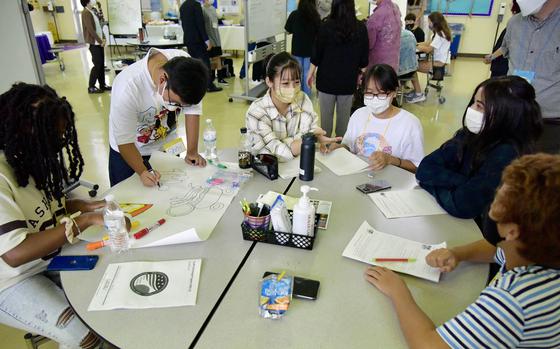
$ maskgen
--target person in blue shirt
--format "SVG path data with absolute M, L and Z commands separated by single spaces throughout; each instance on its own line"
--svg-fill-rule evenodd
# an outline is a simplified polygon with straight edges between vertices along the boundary
M 417 305 L 403 280 L 390 270 L 380 267 L 369 267 L 365 273 L 365 279 L 390 298 L 398 317 L 402 331 L 410 348 L 560 348 L 560 252 L 560 163 L 560 155 L 541 154 L 526 155 L 514 161 L 506 168 L 502 177 L 502 183 L 491 206 L 490 217 L 497 222 L 499 235 L 503 241 L 496 247 L 484 240 L 449 249 L 439 249 L 432 252 L 426 257 L 427 264 L 444 272 L 450 272 L 462 261 L 490 263 L 494 257 L 501 266 L 500 272 L 481 293 L 477 300 L 456 316 L 437 327 Z
M 524 154 L 532 152 L 542 128 L 542 119 L 539 106 L 535 99 L 535 89 L 524 79 L 516 76 L 509 76 L 487 80 L 478 85 L 463 116 L 463 126 L 452 138 L 422 160 L 417 169 L 416 176 L 420 186 L 433 195 L 442 208 L 454 217 L 475 219 L 480 228 L 484 228 L 485 237 L 492 243 L 497 243 L 497 234 L 492 223 L 487 224 L 486 214 L 500 180 L 503 169 L 513 160 Z

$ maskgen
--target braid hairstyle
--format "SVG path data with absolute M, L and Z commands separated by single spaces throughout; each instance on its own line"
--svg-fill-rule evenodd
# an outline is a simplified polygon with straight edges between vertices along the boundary
M 29 176 L 33 178 L 37 189 L 43 191 L 49 202 L 56 200 L 60 203 L 63 196 L 64 185 L 71 180 L 78 180 L 83 171 L 84 162 L 79 148 L 75 123 L 75 115 L 71 106 L 64 97 L 60 98 L 54 90 L 47 85 L 43 86 L 20 83 L 15 83 L 10 90 L 0 95 L 0 150 L 4 151 L 7 161 L 14 171 L 17 182 L 20 187 L 26 187 L 29 183 Z M 68 161 L 68 167 L 64 164 Z

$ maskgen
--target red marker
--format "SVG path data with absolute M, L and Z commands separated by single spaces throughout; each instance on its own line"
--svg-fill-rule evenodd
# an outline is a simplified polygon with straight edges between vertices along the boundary
M 147 228 L 145 228 L 141 230 L 134 234 L 133 235 L 135 239 L 139 239 L 143 237 L 149 233 L 150 232 L 162 225 L 167 221 L 163 218 L 159 220 L 155 224 Z

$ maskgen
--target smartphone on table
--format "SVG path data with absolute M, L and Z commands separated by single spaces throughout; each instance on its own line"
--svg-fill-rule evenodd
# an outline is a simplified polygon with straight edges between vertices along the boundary
M 320 281 L 308 279 L 295 276 L 294 278 L 293 293 L 293 297 L 303 299 L 313 300 L 317 299 L 318 290 L 320 285 Z M 271 274 L 278 275 L 278 273 L 268 272 L 268 271 L 264 273 L 263 278 Z
M 65 271 L 88 270 L 92 270 L 95 266 L 100 256 L 94 255 L 78 255 L 76 256 L 57 256 L 53 258 L 47 267 L 47 271 Z
M 383 190 L 385 190 L 391 188 L 391 187 L 390 183 L 384 180 L 374 180 L 374 181 L 356 186 L 356 188 L 360 191 L 365 194 L 368 194 Z

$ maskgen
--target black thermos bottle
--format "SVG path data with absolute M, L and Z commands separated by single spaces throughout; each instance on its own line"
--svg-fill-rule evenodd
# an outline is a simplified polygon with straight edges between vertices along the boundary
M 308 133 L 302 136 L 302 141 L 300 157 L 300 170 L 299 179 L 303 181 L 309 181 L 313 180 L 314 174 L 315 148 L 316 136 L 312 133 Z

